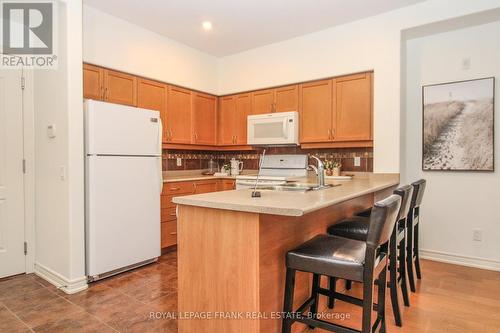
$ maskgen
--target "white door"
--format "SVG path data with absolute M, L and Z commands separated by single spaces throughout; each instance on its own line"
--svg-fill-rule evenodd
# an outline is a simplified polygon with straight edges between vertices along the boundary
M 10 69 L 8 70 L 0 70 L 0 278 L 25 272 L 24 237 L 24 203 L 22 162 L 23 158 L 23 114 L 21 80 L 21 70 Z

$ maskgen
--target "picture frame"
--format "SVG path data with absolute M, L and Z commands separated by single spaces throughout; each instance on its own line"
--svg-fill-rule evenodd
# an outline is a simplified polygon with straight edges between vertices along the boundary
M 455 171 L 478 172 L 495 172 L 494 126 L 495 118 L 495 76 L 482 78 L 426 85 L 422 86 L 422 171 Z

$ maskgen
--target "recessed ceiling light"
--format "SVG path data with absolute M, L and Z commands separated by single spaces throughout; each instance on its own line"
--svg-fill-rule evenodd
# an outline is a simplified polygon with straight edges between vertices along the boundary
M 209 21 L 204 21 L 203 23 L 202 21 L 202 26 L 205 31 L 209 31 L 212 30 L 212 23 Z

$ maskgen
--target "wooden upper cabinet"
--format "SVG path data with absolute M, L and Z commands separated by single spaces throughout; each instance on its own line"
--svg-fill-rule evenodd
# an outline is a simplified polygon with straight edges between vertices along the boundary
M 137 77 L 132 75 L 127 74 L 106 69 L 104 69 L 104 81 L 105 93 L 104 100 L 108 102 L 127 105 L 133 106 L 137 106 Z
M 225 96 L 219 98 L 218 123 L 218 143 L 221 145 L 230 145 L 234 144 L 234 139 L 236 131 L 236 121 L 237 117 L 236 110 L 236 96 Z
M 236 122 L 235 144 L 240 145 L 247 145 L 247 117 L 251 114 L 252 110 L 252 101 L 250 92 L 245 94 L 241 94 L 237 95 L 235 103 L 236 107 Z
M 104 95 L 103 78 L 104 74 L 103 72 L 103 68 L 83 63 L 83 97 L 85 98 L 97 100 L 102 100 Z
M 252 111 L 251 113 L 255 115 L 258 114 L 263 114 L 270 113 L 274 112 L 275 105 L 274 104 L 274 89 L 269 89 L 265 90 L 261 90 L 257 91 L 251 93 Z
M 168 133 L 168 141 L 171 143 L 186 144 L 191 144 L 192 132 L 192 91 L 186 89 L 173 86 L 169 86 L 168 88 L 166 120 L 166 124 Z
M 217 100 L 215 96 L 194 92 L 193 95 L 193 143 L 204 145 L 215 145 L 217 140 L 216 139 L 216 108 Z
M 362 74 L 352 75 L 336 79 L 336 106 L 334 116 L 334 120 L 333 137 L 334 141 L 355 141 L 372 140 L 372 73 L 364 73 Z
M 327 142 L 331 140 L 332 122 L 332 108 L 334 96 L 333 97 L 332 80 L 323 80 L 302 84 L 300 86 L 301 101 L 300 124 L 300 143 L 307 143 Z
M 137 107 L 142 108 L 159 111 L 163 126 L 163 142 L 167 142 L 166 114 L 166 110 L 167 86 L 162 83 L 140 78 L 139 77 L 137 85 Z
M 286 86 L 275 89 L 275 112 L 282 112 L 299 111 L 299 101 L 298 103 L 299 98 L 298 85 L 292 85 L 290 86 Z

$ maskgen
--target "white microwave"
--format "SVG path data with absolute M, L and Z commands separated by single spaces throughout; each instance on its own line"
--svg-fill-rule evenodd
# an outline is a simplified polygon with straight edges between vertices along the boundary
M 248 116 L 247 123 L 247 143 L 250 145 L 299 145 L 299 119 L 298 112 L 294 111 L 292 112 L 283 112 Z

